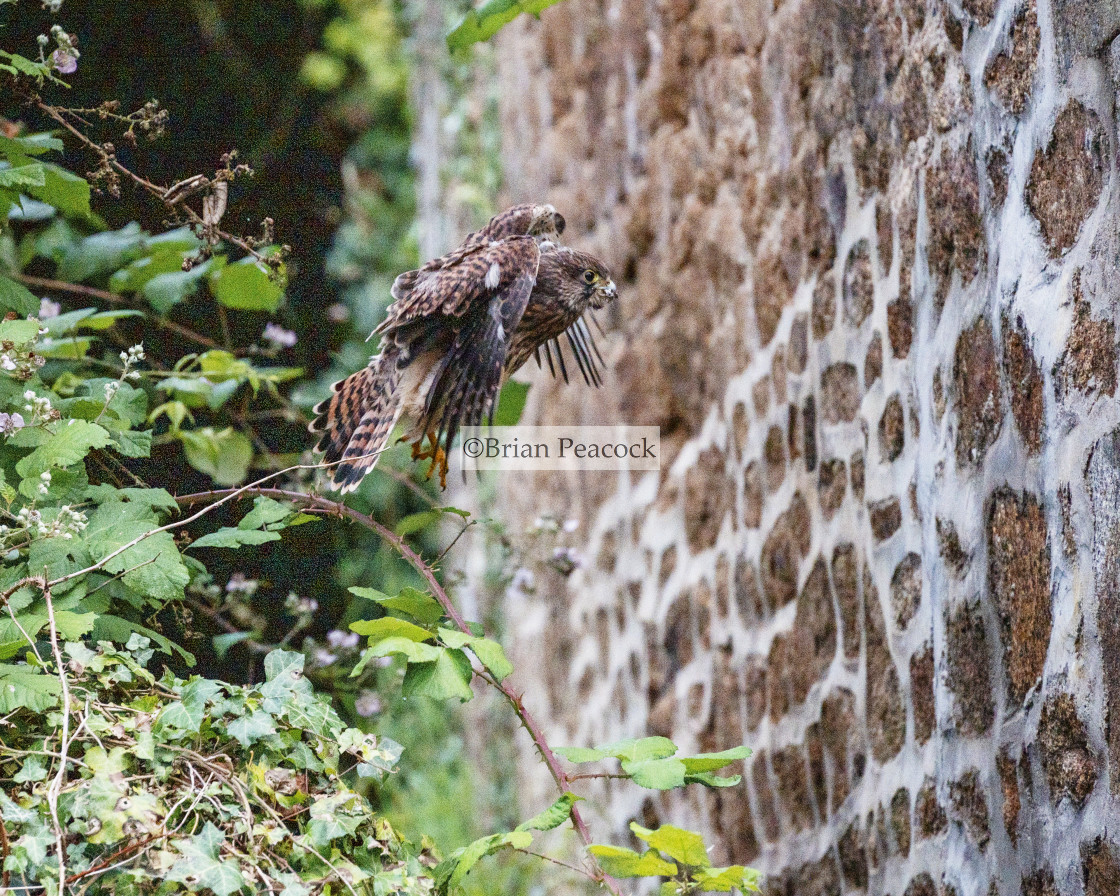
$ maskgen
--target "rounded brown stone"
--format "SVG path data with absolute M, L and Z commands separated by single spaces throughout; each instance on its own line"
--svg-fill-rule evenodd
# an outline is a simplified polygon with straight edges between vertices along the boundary
M 696 553 L 711 547 L 715 544 L 723 519 L 733 505 L 733 494 L 727 467 L 727 458 L 724 452 L 713 446 L 702 452 L 695 466 L 686 472 L 684 517 L 686 533 L 690 548 Z
M 873 311 L 873 277 L 869 245 L 866 240 L 861 240 L 851 250 L 846 261 L 843 283 L 844 316 L 847 323 L 854 327 L 859 327 Z
M 814 818 L 809 786 L 808 770 L 804 754 L 800 746 L 790 745 L 772 753 L 772 763 L 777 783 L 777 799 L 790 829 L 797 831 L 805 830 L 813 826 Z
M 873 757 L 882 764 L 897 754 L 905 741 L 906 723 L 906 709 L 902 699 L 898 674 L 888 646 L 886 627 L 877 591 L 864 567 L 864 613 L 867 659 L 867 699 L 868 727 Z
M 892 536 L 901 527 L 901 508 L 898 500 L 895 496 L 878 501 L 869 503 L 868 509 L 871 528 L 876 541 L 883 541 Z
M 835 458 L 821 462 L 818 478 L 818 496 L 823 515 L 826 520 L 831 519 L 842 503 L 847 490 L 847 470 L 845 461 Z
M 893 357 L 903 359 L 907 357 L 910 351 L 913 336 L 912 329 L 912 304 L 908 297 L 900 297 L 887 305 L 887 330 Z
M 1029 2 L 1020 13 L 1010 30 L 1008 50 L 996 57 L 984 73 L 984 83 L 998 98 L 1001 104 L 1013 114 L 1018 115 L 1024 111 L 1030 96 L 1033 79 L 1036 69 L 1040 43 L 1040 34 L 1034 2 Z
M 883 352 L 881 334 L 876 331 L 873 335 L 868 347 L 864 363 L 864 376 L 865 388 L 870 388 L 873 383 L 881 377 L 883 366 Z
M 853 888 L 861 890 L 867 886 L 868 878 L 868 860 L 866 846 L 866 834 L 857 821 L 851 823 L 842 834 L 837 844 L 842 874 L 846 883 Z
M 890 807 L 890 814 L 891 824 L 899 853 L 904 857 L 908 857 L 911 843 L 910 796 L 909 790 L 904 787 L 898 789 L 892 797 Z
M 954 610 L 948 619 L 946 645 L 948 676 L 948 686 L 955 696 L 957 726 L 962 734 L 973 736 L 985 734 L 993 724 L 995 708 L 991 688 L 989 665 L 989 646 L 983 619 L 977 606 L 961 605 Z
M 858 413 L 861 399 L 857 370 L 854 365 L 846 362 L 837 362 L 825 369 L 821 377 L 821 409 L 825 421 L 832 424 L 853 421 Z
M 999 612 L 1010 696 L 1015 702 L 1021 701 L 1041 677 L 1048 649 L 1051 629 L 1051 558 L 1045 511 L 1037 498 L 1029 493 L 1016 493 L 1007 488 L 993 493 L 988 519 L 989 567 L 989 587 Z
M 788 645 L 788 657 L 796 659 L 789 664 L 795 704 L 804 702 L 813 684 L 824 677 L 836 653 L 837 636 L 832 597 L 826 564 L 823 557 L 818 557 L 797 599 L 797 607 Z
M 955 816 L 962 822 L 969 837 L 980 850 L 985 850 L 990 838 L 987 798 L 985 789 L 980 782 L 978 769 L 969 769 L 956 781 L 950 782 L 950 797 Z
M 1011 757 L 1006 748 L 1000 751 L 997 757 L 997 771 L 999 775 L 1003 799 L 1002 814 L 1005 829 L 1013 846 L 1017 845 L 1018 829 L 1018 822 L 1021 804 L 1015 761 Z
M 823 339 L 833 328 L 835 321 L 835 283 L 831 274 L 824 274 L 819 278 L 813 293 L 811 315 L 812 334 L 815 339 Z
M 808 553 L 809 539 L 809 521 L 808 510 L 799 492 L 794 498 L 789 509 L 780 515 L 765 542 L 761 554 L 761 573 L 763 589 L 770 604 L 776 609 L 792 601 L 796 595 L 800 561 Z
M 763 594 L 758 583 L 758 573 L 753 563 L 742 554 L 736 558 L 734 573 L 734 599 L 740 615 L 744 620 L 764 621 L 769 615 L 769 607 L 765 604 Z
M 917 651 L 910 657 L 910 694 L 915 726 L 915 740 L 920 744 L 925 744 L 931 738 L 936 722 L 936 709 L 934 689 L 934 658 L 932 646 L 927 644 L 924 648 Z
M 900 456 L 905 444 L 905 414 L 900 396 L 896 392 L 887 401 L 878 425 L 880 460 L 884 462 L 892 462 Z
M 910 552 L 895 568 L 891 582 L 891 602 L 898 628 L 905 628 L 920 605 L 922 586 L 922 567 L 920 554 Z
M 1080 848 L 1085 896 L 1113 896 L 1120 891 L 1120 863 L 1115 846 L 1101 835 L 1088 842 L 1082 843 Z
M 1067 798 L 1077 808 L 1083 807 L 1101 772 L 1099 760 L 1089 744 L 1087 729 L 1078 714 L 1073 698 L 1069 694 L 1059 693 L 1048 696 L 1040 717 L 1038 729 L 1038 741 L 1050 791 L 1051 800 L 1056 804 Z
M 958 410 L 958 425 L 956 437 L 956 455 L 959 465 L 978 465 L 1000 432 L 1002 417 L 1001 405 L 1002 397 L 1000 375 L 991 327 L 986 318 L 982 317 L 960 335 L 956 344 L 953 378 L 954 389 Z
M 743 517 L 743 524 L 748 528 L 759 528 L 761 521 L 763 502 L 763 495 L 762 478 L 759 461 L 751 461 L 744 472 Z
M 926 172 L 926 203 L 929 219 L 928 257 L 930 272 L 936 283 L 935 305 L 938 311 L 943 304 L 951 272 L 954 268 L 960 271 L 963 283 L 968 285 L 979 272 L 985 257 L 985 234 L 979 199 L 979 176 L 969 147 L 956 152 L 946 152 L 939 163 Z
M 1042 447 L 1045 424 L 1043 395 L 1044 391 L 1042 373 L 1031 349 L 1031 340 L 1020 315 L 1013 324 L 1006 316 L 1002 322 L 1004 368 L 1012 412 L 1019 432 L 1029 453 L 1036 454 Z
M 938 896 L 937 889 L 931 876 L 925 872 L 921 872 L 910 880 L 904 892 L 903 896 Z
M 1054 370 L 1056 390 L 1059 398 L 1064 400 L 1075 391 L 1084 394 L 1101 393 L 1111 396 L 1115 393 L 1117 376 L 1117 353 L 1114 322 L 1107 319 L 1094 319 L 1090 304 L 1083 296 L 1081 286 L 1081 275 L 1079 270 L 1072 278 L 1072 288 L 1074 308 L 1074 319 L 1065 348 Z
M 791 328 L 787 361 L 790 372 L 799 374 L 805 371 L 808 359 L 808 329 L 809 323 L 807 315 L 803 313 L 795 316 Z
M 937 795 L 935 782 L 927 779 L 917 793 L 915 803 L 915 819 L 919 835 L 923 838 L 929 838 L 945 831 L 947 827 L 947 818 L 943 807 Z
M 856 451 L 851 457 L 849 463 L 849 469 L 852 488 L 856 499 L 862 501 L 864 496 L 865 472 L 865 465 L 864 456 L 862 451 Z
M 1036 152 L 1026 190 L 1026 202 L 1039 224 L 1051 256 L 1056 257 L 1073 246 L 1083 222 L 1097 205 L 1104 184 L 1105 168 L 1102 147 L 1108 145 L 1100 121 L 1095 112 L 1075 100 L 1065 107 L 1055 122 L 1049 143 L 1044 150 Z
M 769 428 L 764 446 L 763 454 L 766 465 L 768 490 L 772 492 L 776 491 L 784 480 L 786 473 L 785 436 L 781 427 L 775 425 Z

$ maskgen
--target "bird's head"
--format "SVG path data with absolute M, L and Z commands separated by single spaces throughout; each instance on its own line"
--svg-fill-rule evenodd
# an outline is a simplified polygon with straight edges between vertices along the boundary
M 580 313 L 588 307 L 602 308 L 617 297 L 617 288 L 604 264 L 593 256 L 569 247 L 550 247 L 542 252 L 538 283 L 548 283 L 549 287 L 555 290 L 561 302 Z

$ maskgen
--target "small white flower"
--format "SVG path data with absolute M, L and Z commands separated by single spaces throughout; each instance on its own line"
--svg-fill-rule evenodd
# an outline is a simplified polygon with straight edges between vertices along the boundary
M 18 366 L 15 361 L 11 356 L 11 355 L 5 352 L 0 357 L 0 368 L 7 370 L 15 370 Z
M 61 313 L 61 304 L 48 298 L 42 298 L 41 301 L 39 311 L 37 316 L 39 320 L 44 320 L 56 317 Z
M 268 322 L 262 334 L 262 338 L 277 349 L 290 348 L 297 344 L 298 338 L 295 332 L 284 328 L 272 322 Z

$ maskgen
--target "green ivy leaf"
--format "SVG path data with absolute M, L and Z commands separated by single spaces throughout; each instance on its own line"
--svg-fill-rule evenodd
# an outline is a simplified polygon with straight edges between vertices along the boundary
M 682 864 L 697 868 L 706 868 L 711 866 L 702 836 L 698 833 L 669 825 L 664 825 L 655 830 L 647 829 L 635 822 L 631 822 L 630 829 L 638 838 L 648 843 L 654 848 Z
M 284 294 L 284 276 L 282 271 L 277 280 L 272 278 L 268 267 L 250 256 L 234 264 L 228 265 L 210 274 L 209 279 L 210 288 L 217 300 L 226 307 L 239 310 L 275 312 L 279 306 Z
M 273 719 L 269 714 L 258 709 L 248 715 L 244 715 L 228 723 L 227 728 L 228 734 L 239 742 L 243 748 L 247 748 L 254 742 L 277 733 Z
M 571 810 L 575 803 L 585 799 L 570 792 L 566 792 L 549 807 L 516 827 L 516 831 L 529 830 L 547 831 L 557 828 L 570 818 Z
M 181 857 L 167 872 L 166 879 L 188 884 L 192 890 L 206 888 L 218 896 L 229 896 L 245 886 L 246 882 L 236 861 L 220 859 L 220 849 L 225 840 L 225 834 L 211 822 L 207 821 L 201 832 L 196 836 L 184 839 L 173 840 L 171 844 L 179 853 Z
M 605 873 L 615 878 L 631 878 L 651 876 L 671 876 L 677 873 L 677 865 L 664 860 L 653 848 L 643 854 L 621 847 L 606 845 L 590 845 L 587 850 L 595 857 Z

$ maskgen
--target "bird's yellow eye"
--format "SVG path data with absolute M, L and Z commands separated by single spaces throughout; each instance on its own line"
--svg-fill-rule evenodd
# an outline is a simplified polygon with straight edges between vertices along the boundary
M 590 285 L 594 283 L 598 280 L 598 276 L 593 270 L 585 270 L 583 273 L 582 278 L 585 283 Z

